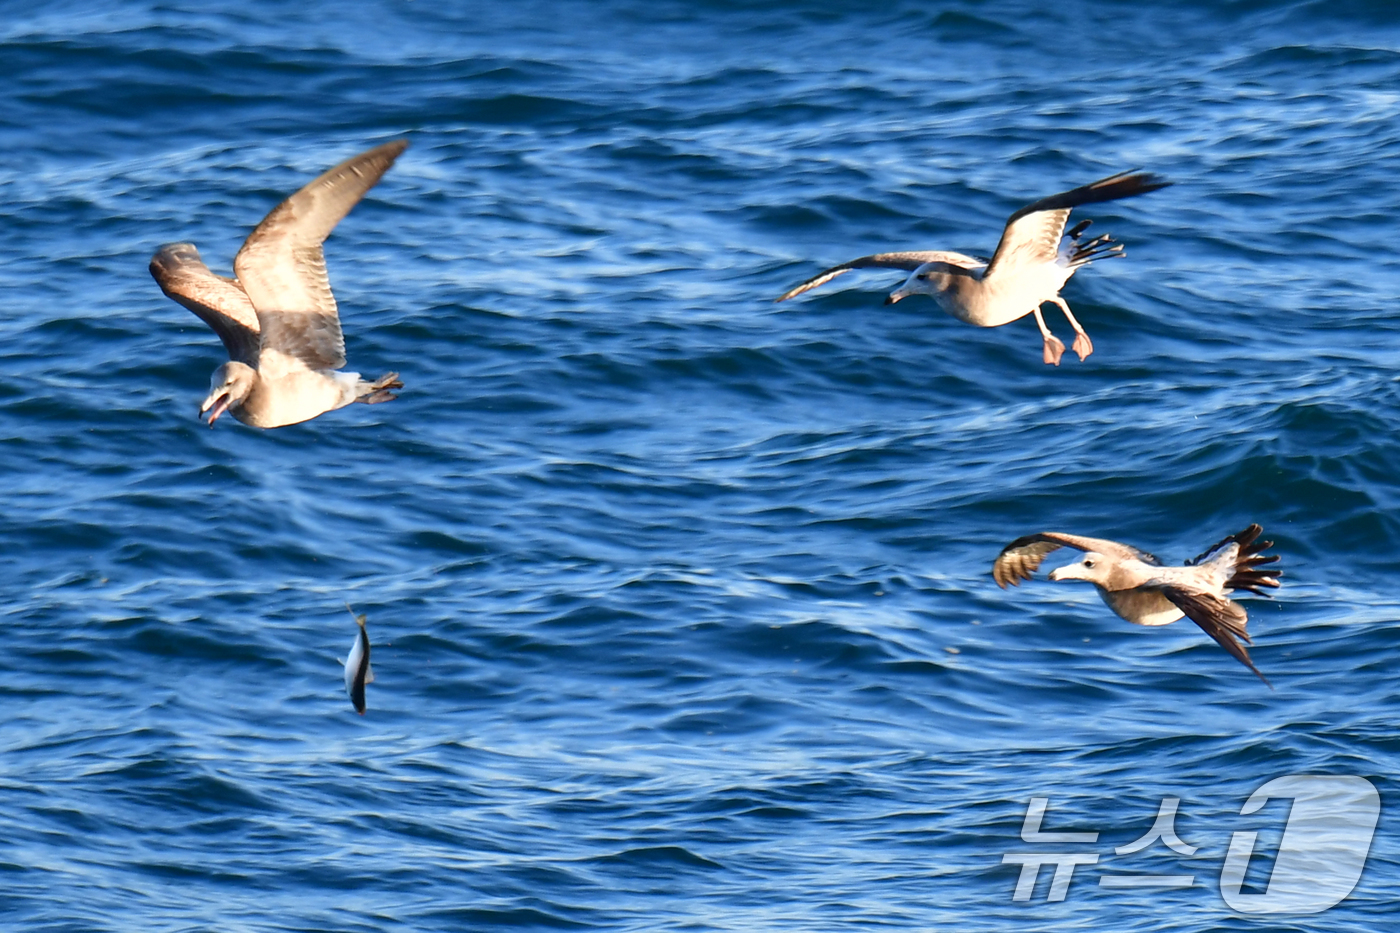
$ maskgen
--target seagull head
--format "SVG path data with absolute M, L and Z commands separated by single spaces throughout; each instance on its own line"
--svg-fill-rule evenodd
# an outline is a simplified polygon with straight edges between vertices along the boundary
M 1110 562 L 1102 555 L 1096 552 L 1086 552 L 1080 561 L 1057 568 L 1048 575 L 1048 580 L 1057 581 L 1078 580 L 1102 585 L 1106 582 L 1111 569 Z
M 240 362 L 230 361 L 217 368 L 211 378 L 211 391 L 200 407 L 200 416 L 209 414 L 208 424 L 212 427 L 215 421 L 230 408 L 241 404 L 252 390 L 257 373 L 252 367 Z
M 932 261 L 923 264 L 913 271 L 901 286 L 887 296 L 885 304 L 890 305 L 913 295 L 923 294 L 937 298 L 949 289 L 952 276 L 949 271 L 949 263 L 940 261 Z

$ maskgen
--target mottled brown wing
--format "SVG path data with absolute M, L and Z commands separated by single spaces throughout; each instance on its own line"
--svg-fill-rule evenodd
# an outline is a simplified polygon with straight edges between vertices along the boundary
M 775 303 L 787 300 L 819 286 L 848 271 L 869 268 L 891 268 L 912 272 L 927 262 L 940 261 L 960 266 L 966 266 L 969 258 L 957 253 L 945 251 L 910 251 L 875 254 L 859 258 L 825 270 L 775 299 Z
M 1061 547 L 1070 547 L 1084 552 L 1092 551 L 1119 560 L 1132 558 L 1154 564 L 1159 562 L 1153 556 L 1130 546 L 1106 539 L 1100 539 L 1062 533 L 1039 533 L 1018 538 L 1006 546 L 994 561 L 992 576 L 1001 588 L 1028 580 L 1039 567 L 1046 555 Z
M 326 270 L 322 242 L 408 146 L 407 141 L 399 140 L 370 149 L 328 170 L 276 207 L 255 229 L 234 259 L 235 273 L 259 314 L 265 371 L 303 367 L 314 370 L 337 369 L 345 364 L 343 337 Z
M 1238 639 L 1242 639 L 1247 643 L 1253 643 L 1246 631 L 1247 614 L 1242 607 L 1230 600 L 1213 594 L 1193 591 L 1178 587 L 1167 586 L 1161 589 L 1162 594 L 1234 657 L 1256 674 L 1262 681 L 1272 689 L 1272 685 L 1252 662 L 1246 648 Z
M 1006 546 L 994 561 L 992 574 L 997 585 L 1004 589 L 1009 585 L 1018 585 L 1024 580 L 1029 580 L 1048 554 L 1065 546 L 1055 535 L 1036 534 L 1018 538 Z
M 257 367 L 260 342 L 260 325 L 254 306 L 238 281 L 213 274 L 202 260 L 196 247 L 190 243 L 175 243 L 162 246 L 151 259 L 148 270 L 166 295 L 191 311 L 209 326 L 221 339 L 231 360 Z
M 1072 208 L 1085 204 L 1111 201 L 1147 193 L 1171 185 L 1153 174 L 1122 172 L 1081 187 L 1053 195 L 1026 206 L 1011 215 L 983 279 L 992 282 L 996 278 L 1014 277 L 1018 269 L 1056 261 L 1064 228 Z

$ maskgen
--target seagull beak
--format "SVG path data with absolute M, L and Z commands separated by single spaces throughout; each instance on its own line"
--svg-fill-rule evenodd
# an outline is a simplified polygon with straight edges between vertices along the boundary
M 906 296 L 897 290 L 896 292 L 889 294 L 886 298 L 884 302 L 886 306 L 895 304 Z
M 227 393 L 217 397 L 217 401 L 212 396 L 201 405 L 200 414 L 201 419 L 205 412 L 209 412 L 208 424 L 212 428 L 216 420 L 227 411 L 231 401 L 231 397 Z
M 1062 571 L 1066 568 L 1063 567 L 1057 568 L 1048 574 L 1048 580 L 1053 581 L 1058 581 L 1065 579 L 1062 575 Z

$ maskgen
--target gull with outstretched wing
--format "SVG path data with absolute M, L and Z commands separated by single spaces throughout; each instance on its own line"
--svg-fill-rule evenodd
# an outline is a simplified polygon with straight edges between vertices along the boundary
M 1258 540 L 1263 528 L 1253 523 L 1239 533 L 1227 537 L 1196 558 L 1180 566 L 1165 566 L 1154 555 L 1115 541 L 1051 532 L 1023 536 L 1008 544 L 994 561 L 992 575 L 1001 588 L 1029 580 L 1048 554 L 1065 546 L 1084 552 L 1080 561 L 1056 569 L 1048 575 L 1051 581 L 1079 580 L 1093 583 L 1109 608 L 1129 622 L 1148 626 L 1165 625 L 1187 616 L 1268 685 L 1268 681 L 1252 662 L 1244 643 L 1253 643 L 1246 631 L 1247 611 L 1229 597 L 1232 592 L 1242 590 L 1265 596 L 1260 587 L 1277 588 L 1280 573 L 1272 568 L 1261 570 L 1258 566 L 1278 561 L 1277 555 L 1262 555 L 1273 543 Z
M 328 170 L 273 209 L 246 240 L 234 260 L 235 279 L 212 274 L 191 242 L 163 245 L 149 263 L 151 273 L 166 295 L 195 313 L 220 337 L 230 357 L 211 376 L 211 391 L 199 409 L 212 425 L 226 411 L 245 424 L 266 429 L 302 422 L 354 402 L 377 403 L 395 398 L 391 390 L 403 387 L 395 372 L 368 382 L 357 373 L 338 371 L 346 362 L 344 341 L 335 300 L 329 285 L 322 245 L 324 240 L 409 145 L 401 140 L 377 146 Z
M 1171 184 L 1154 174 L 1125 172 L 1036 201 L 1010 215 L 995 252 L 990 260 L 947 251 L 893 252 L 870 255 L 827 269 L 775 299 L 780 302 L 811 290 L 848 271 L 869 268 L 894 268 L 910 273 L 904 283 L 886 297 L 887 306 L 917 293 L 931 296 L 945 312 L 962 321 L 983 327 L 998 327 L 1033 313 L 1043 339 L 1043 358 L 1046 363 L 1058 365 L 1066 347 L 1049 331 L 1040 308 L 1043 303 L 1052 302 L 1062 310 L 1076 335 L 1072 348 L 1083 361 L 1093 350 L 1092 342 L 1059 292 L 1075 271 L 1095 260 L 1123 256 L 1123 245 L 1106 234 L 1088 240 L 1082 236 L 1092 221 L 1084 220 L 1065 234 L 1065 227 L 1072 209 L 1085 204 L 1118 200 L 1158 190 Z

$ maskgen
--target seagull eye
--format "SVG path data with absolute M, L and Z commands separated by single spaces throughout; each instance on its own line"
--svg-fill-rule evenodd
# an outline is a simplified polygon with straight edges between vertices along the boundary
M 1085 567 L 1091 569 L 1095 566 L 1095 562 L 1093 560 L 1085 559 L 1083 562 Z
M 929 273 L 922 273 L 915 276 L 920 280 L 927 281 L 929 277 Z

